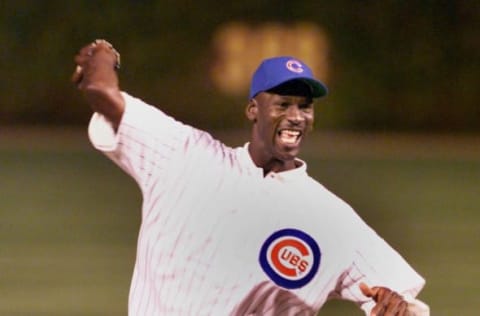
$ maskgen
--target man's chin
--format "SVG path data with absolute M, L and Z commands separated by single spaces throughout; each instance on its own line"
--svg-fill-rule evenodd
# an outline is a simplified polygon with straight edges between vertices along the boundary
M 290 161 L 296 159 L 300 151 L 300 146 L 296 145 L 283 145 L 283 144 L 277 147 L 277 159 L 281 160 L 282 161 Z

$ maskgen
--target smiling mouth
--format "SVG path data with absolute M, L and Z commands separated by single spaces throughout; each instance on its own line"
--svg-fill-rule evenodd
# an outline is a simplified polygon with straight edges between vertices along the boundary
M 278 135 L 281 142 L 286 145 L 294 145 L 298 143 L 302 135 L 302 132 L 297 130 L 287 129 L 283 129 L 278 131 L 277 135 Z

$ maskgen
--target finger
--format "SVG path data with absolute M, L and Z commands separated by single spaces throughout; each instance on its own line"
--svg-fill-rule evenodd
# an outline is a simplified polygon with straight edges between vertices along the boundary
M 401 301 L 394 304 L 393 303 L 389 303 L 391 304 L 385 308 L 385 315 L 399 316 L 403 316 L 407 315 L 406 312 L 407 303 L 403 301 Z
M 106 40 L 104 39 L 96 39 L 93 43 L 97 45 L 105 45 L 111 49 L 113 49 L 113 45 Z
M 407 303 L 403 298 L 402 296 L 395 292 L 392 292 L 390 295 L 386 296 L 384 300 L 383 301 L 386 305 L 385 311 L 385 315 L 404 315 L 405 311 L 406 311 Z
M 71 80 L 73 83 L 77 85 L 82 81 L 83 75 L 82 67 L 78 65 L 77 65 L 72 75 Z
M 386 306 L 382 303 L 384 302 L 379 302 L 381 303 L 377 303 L 371 311 L 370 315 L 373 316 L 384 316 L 385 314 Z
M 393 302 L 391 300 L 392 296 L 392 292 L 388 292 L 384 295 L 383 295 L 381 299 L 379 298 L 378 302 L 380 302 L 377 304 L 381 304 L 382 308 L 382 312 L 378 314 L 378 316 L 382 315 L 383 316 L 395 316 L 396 314 L 396 305 L 391 303 Z
M 388 292 L 383 297 L 372 310 L 371 316 L 407 316 L 408 303 L 402 299 L 404 298 L 398 294 L 394 292 Z
M 96 48 L 97 44 L 94 42 L 92 42 L 82 47 L 78 53 L 77 56 L 92 56 L 95 48 Z
M 387 296 L 389 298 L 393 292 L 393 291 L 387 288 L 381 287 L 372 287 L 372 291 L 375 293 L 373 297 L 376 301 L 385 301 Z
M 366 283 L 362 282 L 359 285 L 359 287 L 361 291 L 364 295 L 368 297 L 372 297 L 374 296 L 374 292 L 372 290 Z
M 76 64 L 76 67 L 71 77 L 71 81 L 78 86 L 79 86 L 82 80 L 84 75 L 84 71 L 87 64 L 91 57 L 100 49 L 113 50 L 116 56 L 117 61 L 114 68 L 119 68 L 119 54 L 113 48 L 111 44 L 104 40 L 96 40 L 88 44 L 81 48 L 78 53 L 75 57 L 74 60 Z
M 93 57 L 94 49 L 96 45 L 96 44 L 91 43 L 81 48 L 77 54 L 75 55 L 74 60 L 77 66 L 84 67 L 85 64 L 92 55 Z M 74 71 L 78 73 L 78 68 Z
M 407 315 L 408 309 L 408 303 L 406 301 L 402 301 L 402 302 L 399 307 L 397 314 L 399 316 L 407 316 L 408 314 Z
M 376 299 L 377 303 L 375 307 L 372 311 L 372 316 L 391 316 L 396 315 L 391 313 L 391 305 L 390 307 L 392 292 L 387 292 L 380 296 L 378 295 Z
M 370 287 L 363 282 L 359 284 L 359 287 L 362 292 L 365 296 L 370 297 L 376 301 L 381 301 L 385 295 L 389 294 L 393 292 L 394 293 L 396 293 L 387 288 L 381 287 Z
M 115 63 L 114 68 L 118 70 L 119 68 L 120 70 L 121 62 L 121 58 L 119 52 L 115 49 L 113 45 L 107 41 L 103 39 L 98 39 L 93 42 L 94 46 L 95 44 L 95 50 L 98 46 L 98 48 L 103 49 L 107 49 L 113 52 L 115 56 Z
M 87 60 L 99 51 L 107 51 L 112 52 L 115 57 L 115 68 L 118 69 L 120 68 L 120 55 L 117 50 L 113 46 L 113 45 L 105 40 L 101 39 L 98 39 L 93 42 L 83 47 L 78 53 L 75 58 L 76 64 L 81 64 Z

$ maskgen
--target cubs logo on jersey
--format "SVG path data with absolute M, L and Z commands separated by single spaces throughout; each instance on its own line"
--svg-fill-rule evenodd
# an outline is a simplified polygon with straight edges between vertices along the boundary
M 296 289 L 302 287 L 310 282 L 314 277 L 319 269 L 321 258 L 320 248 L 314 239 L 305 232 L 295 229 L 283 229 L 275 232 L 266 239 L 261 248 L 259 256 L 259 261 L 263 270 L 273 282 L 282 287 L 288 289 Z

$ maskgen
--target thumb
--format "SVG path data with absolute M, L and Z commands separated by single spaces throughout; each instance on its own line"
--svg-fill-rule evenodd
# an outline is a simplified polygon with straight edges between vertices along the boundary
M 374 298 L 377 294 L 378 291 L 369 287 L 366 283 L 362 282 L 359 285 L 359 287 L 361 291 L 365 296 Z

